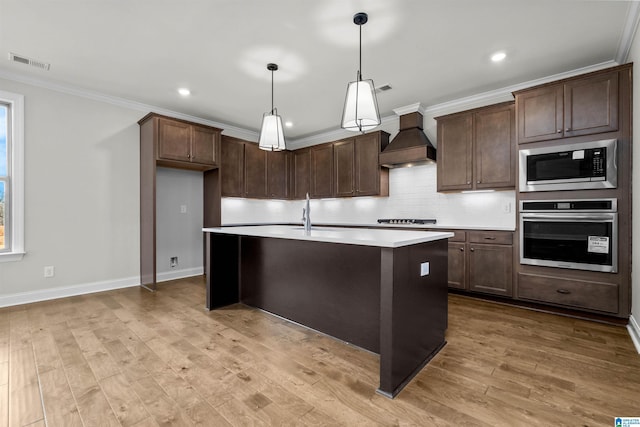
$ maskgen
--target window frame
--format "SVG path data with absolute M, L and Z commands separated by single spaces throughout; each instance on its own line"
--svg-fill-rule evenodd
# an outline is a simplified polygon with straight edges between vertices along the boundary
M 9 240 L 9 250 L 0 252 L 0 262 L 20 261 L 25 254 L 24 243 L 24 95 L 0 90 L 0 101 L 9 106 L 9 120 L 7 132 L 7 147 L 9 161 L 8 176 L 5 186 L 5 220 L 5 241 Z

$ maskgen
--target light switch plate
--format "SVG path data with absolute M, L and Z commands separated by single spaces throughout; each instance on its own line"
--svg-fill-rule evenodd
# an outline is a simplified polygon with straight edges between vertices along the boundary
M 429 262 L 422 262 L 420 266 L 420 274 L 422 276 L 420 277 L 429 275 L 430 269 Z

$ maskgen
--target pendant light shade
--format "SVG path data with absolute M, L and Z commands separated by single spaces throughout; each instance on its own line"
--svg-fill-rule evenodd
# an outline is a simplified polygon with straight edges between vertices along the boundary
M 271 106 L 271 110 L 263 115 L 263 119 L 259 139 L 259 148 L 268 151 L 282 151 L 286 149 L 283 129 L 281 117 L 277 114 L 277 110 L 274 106 L 273 97 L 273 72 L 279 69 L 278 68 L 277 64 L 269 63 L 266 68 L 271 72 L 271 81 L 272 85 L 271 90 L 272 99 Z
M 345 99 L 341 128 L 352 131 L 364 132 L 373 129 L 381 124 L 373 80 L 369 79 L 362 79 L 362 27 L 368 20 L 368 14 L 361 12 L 354 16 L 353 22 L 359 26 L 360 35 L 359 54 L 359 68 L 356 81 L 349 82 Z

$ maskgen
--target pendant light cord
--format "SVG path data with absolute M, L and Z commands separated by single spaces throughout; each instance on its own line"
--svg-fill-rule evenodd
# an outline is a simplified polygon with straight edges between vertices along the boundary
M 272 106 L 271 113 L 273 116 L 274 112 L 273 113 L 274 109 L 274 71 L 272 68 L 271 72 L 272 76 L 271 87 L 271 102 Z
M 362 67 L 362 26 L 360 23 L 359 28 L 359 64 L 358 77 L 358 81 L 362 81 L 362 75 L 361 71 Z

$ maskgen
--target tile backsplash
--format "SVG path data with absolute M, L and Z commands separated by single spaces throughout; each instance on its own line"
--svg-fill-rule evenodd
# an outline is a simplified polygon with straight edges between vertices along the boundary
M 312 222 L 319 223 L 364 224 L 375 223 L 378 218 L 436 218 L 438 225 L 486 228 L 515 228 L 516 213 L 515 190 L 504 191 L 459 193 L 437 193 L 436 188 L 436 164 L 406 168 L 390 169 L 390 180 L 389 197 L 364 197 L 311 200 L 311 214 Z M 261 200 L 222 198 L 222 224 L 291 222 L 301 222 L 304 201 Z

